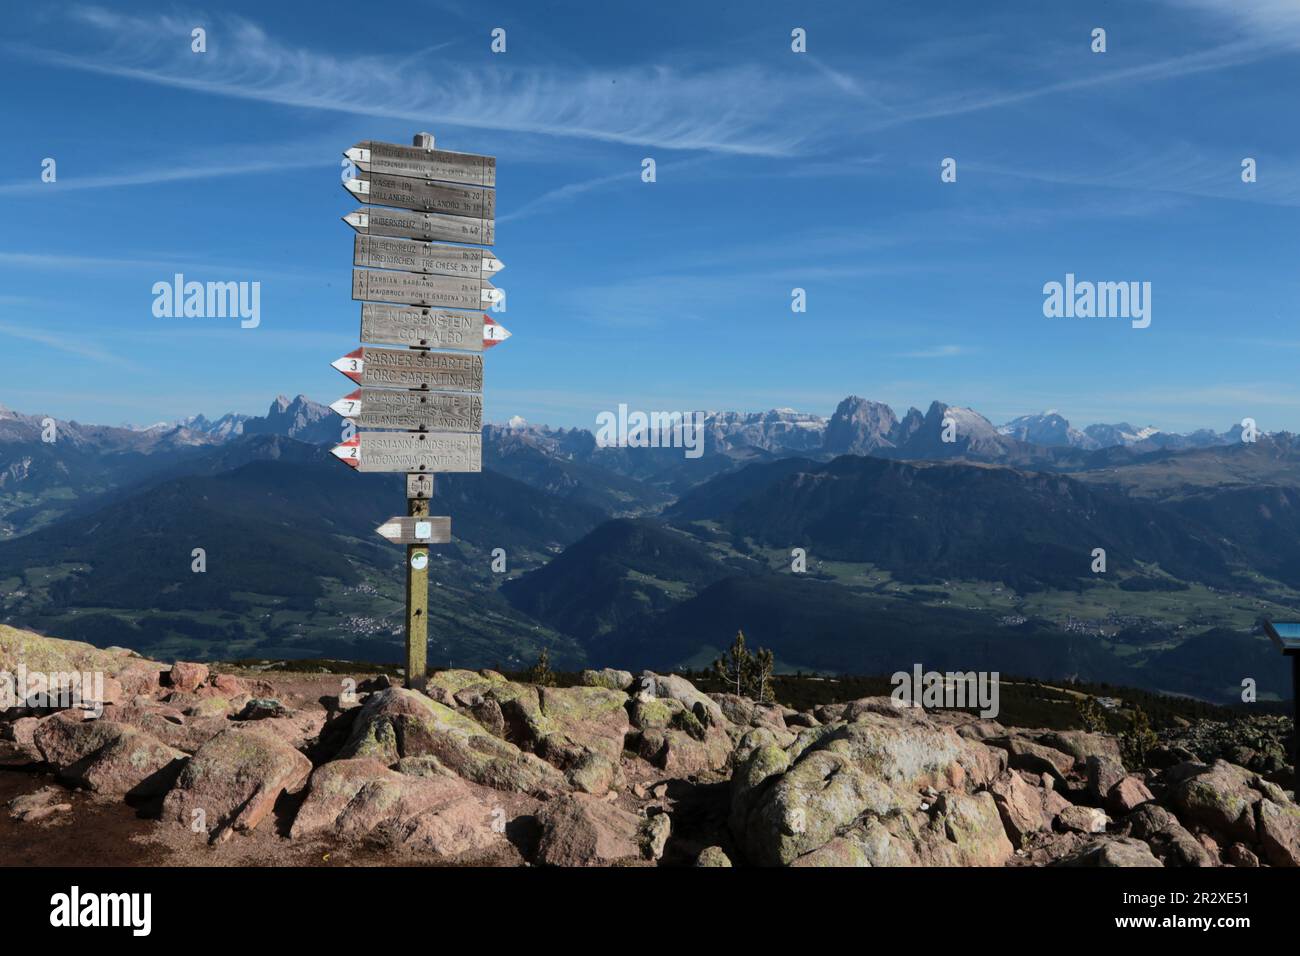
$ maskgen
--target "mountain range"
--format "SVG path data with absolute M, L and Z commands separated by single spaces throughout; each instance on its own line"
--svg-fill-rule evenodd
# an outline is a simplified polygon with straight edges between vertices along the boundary
M 939 403 L 898 416 L 885 404 L 849 396 L 828 419 L 787 410 L 706 415 L 702 458 L 686 458 L 680 448 L 599 447 L 591 431 L 512 423 L 484 426 L 484 472 L 439 477 L 434 511 L 452 515 L 453 544 L 434 549 L 430 657 L 476 666 L 523 666 L 546 646 L 557 664 L 673 667 L 706 665 L 739 629 L 775 652 L 781 669 L 865 673 L 913 665 L 984 666 L 1026 676 L 1112 681 L 1224 701 L 1239 693 L 1240 675 L 1255 678 L 1266 697 L 1287 694 L 1286 671 L 1255 627 L 1257 617 L 1291 614 L 1300 604 L 1300 441 L 1284 432 L 1241 442 L 1240 429 L 1177 435 L 1118 424 L 1075 429 L 1055 411 L 996 425 L 969 408 Z M 400 659 L 403 601 L 400 553 L 373 534 L 373 527 L 404 507 L 400 477 L 354 474 L 330 456 L 342 421 L 310 398 L 280 396 L 263 416 L 202 417 L 136 430 L 56 421 L 52 443 L 45 417 L 0 410 L 0 621 L 63 636 L 186 657 Z M 207 568 L 193 571 L 195 548 L 202 549 Z

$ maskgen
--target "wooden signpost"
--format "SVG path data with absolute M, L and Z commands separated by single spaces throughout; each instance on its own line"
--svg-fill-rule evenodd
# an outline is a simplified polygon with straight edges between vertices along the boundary
M 331 408 L 343 417 L 351 420 L 360 428 L 480 432 L 482 427 L 482 396 L 478 393 L 415 392 L 376 388 L 363 388 L 355 391 L 331 404 Z
M 448 241 L 492 245 L 494 241 L 494 218 L 469 218 L 376 207 L 357 209 L 342 218 L 361 235 L 403 238 L 427 241 Z
M 362 302 L 360 339 L 368 343 L 331 363 L 360 387 L 330 406 L 360 431 L 333 448 L 334 455 L 359 472 L 405 472 L 408 515 L 390 518 L 375 530 L 384 538 L 407 547 L 406 677 L 408 686 L 423 689 L 426 679 L 429 545 L 451 543 L 450 518 L 428 514 L 436 472 L 481 472 L 483 351 L 509 337 L 511 333 L 480 310 L 503 299 L 503 293 L 488 280 L 505 266 L 486 246 L 494 242 L 496 163 L 493 157 L 433 149 L 433 136 L 420 132 L 411 147 L 367 140 L 343 151 L 359 172 L 343 186 L 368 206 L 342 217 L 356 232 L 353 250 L 353 298 Z
M 423 148 L 417 145 L 408 147 L 384 142 L 366 141 L 347 149 L 343 154 L 364 172 L 383 173 L 479 186 L 496 187 L 496 164 L 495 157 Z
M 480 309 L 499 300 L 499 290 L 484 279 L 422 275 L 417 273 L 357 269 L 353 274 L 353 299 L 464 309 Z
M 463 246 L 443 245 L 392 238 L 383 238 L 358 235 L 354 243 L 354 266 L 396 269 L 417 273 L 484 279 L 504 269 L 504 264 L 490 251 Z
M 448 354 L 417 349 L 398 349 L 364 346 L 336 360 L 331 365 L 358 384 L 382 387 L 417 389 L 439 389 L 453 391 L 481 391 L 483 380 L 483 357 L 476 354 Z
M 362 307 L 360 339 L 364 342 L 467 351 L 479 351 L 497 344 L 510 336 L 509 331 L 485 314 L 479 315 L 456 311 L 373 303 L 364 303 Z
M 362 172 L 344 182 L 345 188 L 363 202 L 452 216 L 482 219 L 495 219 L 495 191 L 489 188 L 474 188 L 443 184 L 413 177 L 367 172 Z

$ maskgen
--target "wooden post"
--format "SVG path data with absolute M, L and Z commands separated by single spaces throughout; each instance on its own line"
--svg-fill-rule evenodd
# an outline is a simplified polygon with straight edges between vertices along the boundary
M 413 544 L 407 546 L 407 592 L 406 687 L 422 691 L 426 688 L 427 667 L 428 568 L 429 552 L 427 545 Z M 429 500 L 433 491 L 433 476 L 409 475 L 407 480 L 408 516 L 426 518 L 429 514 Z M 413 135 L 413 145 L 429 150 L 434 149 L 434 137 L 425 131 Z
M 422 691 L 426 685 L 427 659 L 428 576 L 429 554 L 428 545 L 411 543 L 407 548 L 407 615 L 406 638 L 406 687 Z M 415 517 L 425 517 L 429 515 L 429 501 L 427 497 L 408 497 L 408 515 Z M 427 483 L 432 490 L 432 476 L 427 476 Z

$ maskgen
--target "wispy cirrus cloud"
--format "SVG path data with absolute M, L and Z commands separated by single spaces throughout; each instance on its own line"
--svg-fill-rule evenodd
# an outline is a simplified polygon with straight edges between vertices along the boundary
M 0 336 L 6 336 L 36 343 L 60 351 L 98 362 L 134 369 L 136 365 L 128 360 L 99 347 L 81 336 L 74 334 L 53 334 L 22 326 L 17 326 L 7 323 L 0 323 Z
M 323 162 L 317 154 L 311 159 L 304 158 L 306 151 L 299 147 L 292 152 L 276 150 L 276 158 L 268 158 L 264 150 L 259 157 L 239 160 L 227 157 L 221 162 L 181 158 L 167 165 L 88 175 L 65 176 L 51 183 L 47 183 L 34 176 L 23 182 L 0 183 L 0 195 L 38 194 L 46 198 L 70 191 L 93 190 L 200 180 L 252 173 L 275 173 L 287 170 L 331 165 L 333 161 Z
M 1197 11 L 1207 16 L 1230 24 L 1245 33 L 1273 43 L 1300 45 L 1300 5 L 1293 0 L 1203 0 L 1162 0 L 1162 2 L 1175 7 Z
M 232 17 L 221 20 L 222 28 L 208 30 L 208 53 L 197 57 L 177 37 L 188 38 L 193 22 L 172 16 L 135 17 L 100 7 L 78 7 L 71 16 L 100 45 L 75 51 L 8 43 L 9 52 L 57 66 L 195 91 L 289 106 L 408 121 L 582 138 L 620 144 L 773 156 L 794 153 L 806 134 L 788 122 L 789 110 L 825 85 L 817 76 L 803 80 L 744 65 L 689 70 L 667 66 L 626 67 L 618 70 L 567 71 L 559 68 L 521 66 L 502 56 L 489 69 L 458 69 L 450 61 L 424 68 L 425 56 L 336 55 L 284 44 L 250 21 Z
M 1300 206 L 1300 178 L 1296 164 L 1282 157 L 1256 156 L 1258 175 L 1257 182 L 1242 182 L 1241 155 L 1211 155 L 1189 143 L 1152 152 L 1134 151 L 1121 162 L 1103 165 L 1094 160 L 1086 168 L 1063 163 L 1053 169 L 974 162 L 966 164 L 967 171 L 1002 177 L 1030 180 L 1055 185 L 1094 187 L 1116 190 L 1134 190 L 1190 197 L 1250 202 L 1289 207 Z
M 949 358 L 967 354 L 972 350 L 964 346 L 953 344 L 945 344 L 928 348 L 898 353 L 897 358 L 925 359 Z
M 191 270 L 224 276 L 247 276 L 262 281 L 273 279 L 289 281 L 318 281 L 326 274 L 273 270 L 261 265 L 206 262 L 183 256 L 151 258 L 128 258 L 55 253 L 0 251 L 0 269 L 8 267 L 26 272 L 39 271 L 84 273 L 89 272 L 106 272 L 119 274 L 126 270 L 158 272 L 157 279 L 170 281 L 175 270 Z

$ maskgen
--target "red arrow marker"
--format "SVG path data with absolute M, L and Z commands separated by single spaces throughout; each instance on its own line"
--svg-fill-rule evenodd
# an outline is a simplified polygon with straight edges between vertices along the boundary
M 484 313 L 483 342 L 484 349 L 492 347 L 510 337 L 512 333 L 503 326 Z
M 336 446 L 331 450 L 335 456 L 354 469 L 358 467 L 360 462 L 360 437 L 354 437 Z
M 354 381 L 360 383 L 364 365 L 363 356 L 364 352 L 363 348 L 358 348 L 331 363 L 332 366 Z
M 344 418 L 352 418 L 359 414 L 362 406 L 362 391 L 358 389 L 331 404 L 330 408 Z

